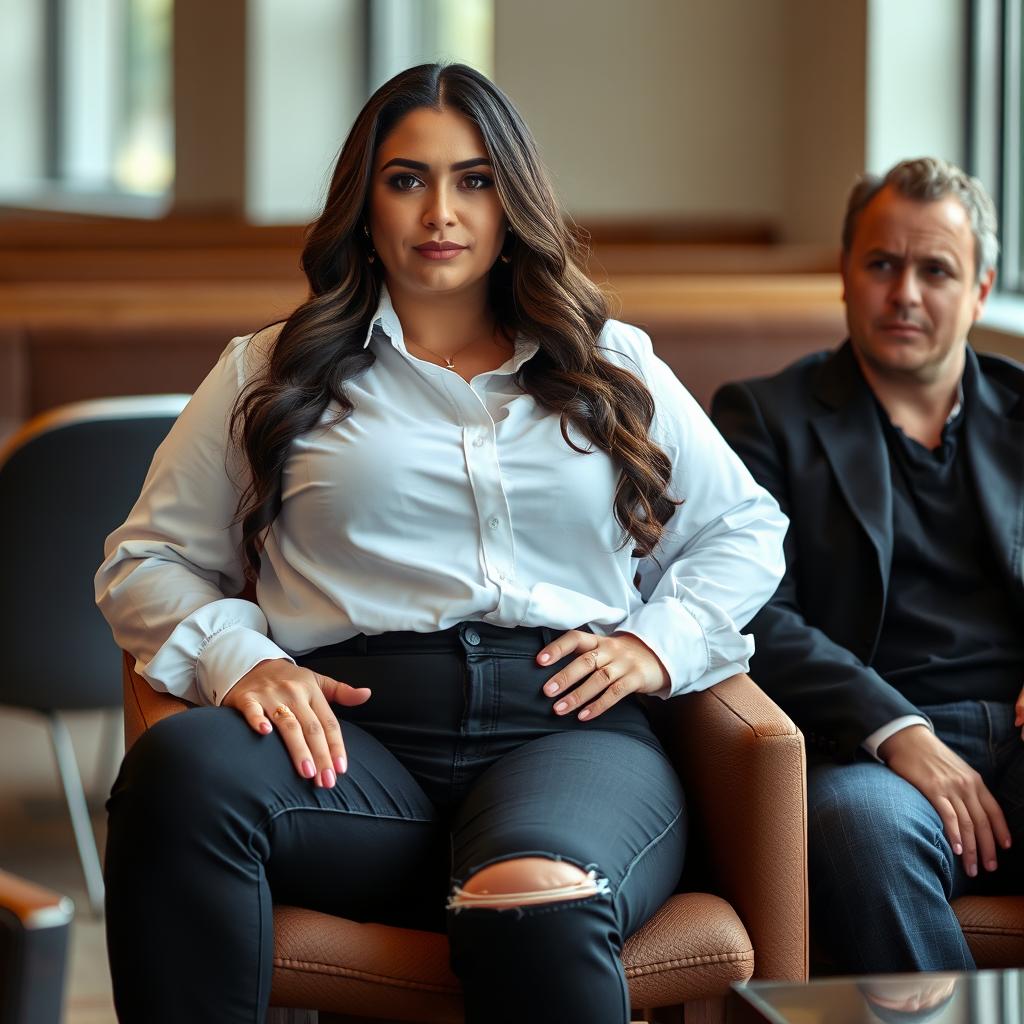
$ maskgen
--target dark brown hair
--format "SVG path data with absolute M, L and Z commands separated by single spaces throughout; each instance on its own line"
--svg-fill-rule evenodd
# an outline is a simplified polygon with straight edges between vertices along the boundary
M 378 303 L 383 273 L 379 261 L 370 264 L 364 231 L 374 158 L 380 145 L 401 118 L 417 108 L 454 109 L 469 118 L 480 130 L 512 236 L 504 251 L 510 262 L 496 261 L 489 277 L 490 303 L 500 326 L 511 336 L 521 333 L 539 342 L 539 352 L 518 371 L 518 384 L 543 407 L 560 415 L 563 438 L 577 451 L 586 451 L 569 438 L 570 425 L 593 447 L 609 454 L 621 468 L 613 509 L 624 532 L 623 545 L 632 537 L 638 556 L 652 553 L 677 502 L 665 493 L 672 469 L 666 454 L 647 436 L 654 413 L 653 399 L 641 379 L 604 358 L 595 341 L 608 317 L 604 296 L 582 271 L 582 247 L 564 221 L 529 131 L 508 98 L 481 74 L 466 66 L 433 64 L 405 70 L 378 89 L 359 114 L 336 163 L 323 213 L 310 227 L 300 262 L 310 285 L 310 297 L 285 321 L 264 369 L 238 397 L 230 426 L 248 461 L 251 477 L 237 509 L 243 530 L 243 554 L 250 577 L 258 571 L 262 538 L 280 510 L 282 475 L 292 440 L 315 427 L 332 400 L 341 420 L 353 412 L 344 382 L 369 368 L 375 357 L 363 341 Z

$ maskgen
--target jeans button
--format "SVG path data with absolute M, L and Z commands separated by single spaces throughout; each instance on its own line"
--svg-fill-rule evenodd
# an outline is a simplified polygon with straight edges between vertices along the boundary
M 467 629 L 464 634 L 465 641 L 472 646 L 476 646 L 480 644 L 481 638 L 477 631 L 471 629 Z

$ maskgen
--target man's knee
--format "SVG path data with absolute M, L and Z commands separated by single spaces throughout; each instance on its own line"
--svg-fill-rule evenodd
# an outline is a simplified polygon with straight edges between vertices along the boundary
M 472 874 L 461 887 L 456 886 L 449 901 L 449 909 L 456 910 L 473 907 L 507 908 L 585 898 L 607 891 L 607 880 L 598 877 L 595 871 L 587 871 L 569 862 L 544 857 L 533 856 L 510 859 L 492 864 Z
M 821 880 L 822 871 L 845 884 L 854 876 L 864 882 L 867 874 L 881 883 L 885 875 L 936 869 L 944 876 L 951 876 L 952 854 L 944 837 L 941 820 L 926 798 L 907 782 L 880 766 L 858 765 L 810 778 L 808 790 L 808 838 L 812 872 Z

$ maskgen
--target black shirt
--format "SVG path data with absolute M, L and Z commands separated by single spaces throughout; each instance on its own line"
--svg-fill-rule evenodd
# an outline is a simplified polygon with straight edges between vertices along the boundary
M 945 425 L 939 447 L 930 451 L 895 427 L 879 404 L 879 412 L 888 449 L 893 500 L 893 557 L 882 628 L 872 667 L 918 706 L 968 699 L 1014 702 L 1024 684 L 1024 631 L 1014 617 L 1009 586 L 1000 572 L 976 496 L 976 487 L 963 446 L 964 417 L 969 414 L 970 382 L 965 376 L 965 393 L 960 411 Z

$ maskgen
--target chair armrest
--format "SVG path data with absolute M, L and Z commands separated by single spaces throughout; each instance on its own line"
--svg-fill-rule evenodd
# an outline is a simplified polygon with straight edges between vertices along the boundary
M 188 709 L 192 705 L 185 701 L 172 695 L 155 691 L 134 669 L 134 657 L 123 651 L 124 712 L 125 750 L 129 749 L 143 732 L 161 719 Z
M 745 675 L 736 675 L 703 692 L 684 695 L 669 701 L 669 747 L 687 793 L 692 823 L 691 836 L 706 845 L 708 862 L 720 887 L 720 894 L 733 905 L 751 936 L 755 959 L 755 978 L 803 981 L 808 976 L 806 794 L 806 768 L 803 737 L 792 721 Z
M 0 1014 L 4 1024 L 57 1024 L 61 1018 L 69 931 L 75 908 L 70 899 L 0 870 Z

